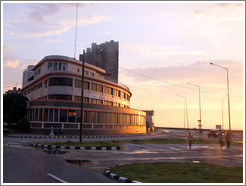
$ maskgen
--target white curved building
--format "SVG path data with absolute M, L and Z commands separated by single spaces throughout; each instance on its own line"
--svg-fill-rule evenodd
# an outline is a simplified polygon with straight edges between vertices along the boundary
M 62 128 L 64 134 L 79 134 L 80 124 L 81 86 L 82 62 L 73 58 L 62 56 L 51 55 L 44 58 L 34 66 L 28 67 L 23 73 L 23 83 L 22 92 L 30 101 L 28 109 L 28 118 L 31 124 L 31 132 L 50 134 L 51 127 L 59 129 Z M 146 112 L 130 108 L 130 101 L 131 93 L 128 87 L 105 79 L 106 71 L 96 66 L 85 63 L 85 78 L 83 87 L 84 89 L 84 114 L 83 135 L 113 134 L 119 134 L 142 133 L 146 133 Z M 34 75 L 30 77 L 24 74 L 32 72 Z

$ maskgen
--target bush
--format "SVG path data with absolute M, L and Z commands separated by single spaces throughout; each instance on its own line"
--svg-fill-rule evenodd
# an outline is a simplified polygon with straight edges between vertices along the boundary
M 30 122 L 26 119 L 22 119 L 18 121 L 20 122 L 17 123 L 17 130 L 23 132 L 29 132 L 30 130 Z

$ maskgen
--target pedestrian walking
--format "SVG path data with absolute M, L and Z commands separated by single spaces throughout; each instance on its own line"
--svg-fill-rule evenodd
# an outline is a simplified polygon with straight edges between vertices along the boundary
M 228 149 L 230 148 L 231 140 L 232 140 L 230 132 L 227 131 L 227 133 L 225 137 L 227 146 L 227 150 Z
M 187 138 L 189 146 L 189 149 L 191 149 L 192 141 L 193 136 L 192 135 L 190 131 Z
M 220 147 L 222 151 L 222 147 L 224 146 L 223 136 L 221 130 L 220 133 L 218 135 L 218 139 L 220 146 Z

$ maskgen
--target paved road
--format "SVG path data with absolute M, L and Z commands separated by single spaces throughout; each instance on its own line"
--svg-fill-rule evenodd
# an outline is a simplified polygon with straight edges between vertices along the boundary
M 108 168 L 118 165 L 124 164 L 146 162 L 178 162 L 199 163 L 197 162 L 206 163 L 210 163 L 217 164 L 225 166 L 236 166 L 243 167 L 243 146 L 233 146 L 228 150 L 226 149 L 220 150 L 219 145 L 215 144 L 207 145 L 201 145 L 199 144 L 193 145 L 191 150 L 189 149 L 187 144 L 143 144 L 139 145 L 135 144 L 126 144 L 122 144 L 126 149 L 111 152 L 105 151 L 81 151 L 69 150 L 66 154 L 60 155 L 56 155 L 63 159 L 86 159 L 90 160 L 94 163 L 86 166 L 91 169 L 99 172 L 103 172 Z
M 243 146 L 234 145 L 233 144 L 229 150 L 225 149 L 221 151 L 218 144 L 203 145 L 199 144 L 192 145 L 192 149 L 190 151 L 187 144 L 132 144 L 128 143 L 122 144 L 125 148 L 122 150 L 113 151 L 81 150 L 65 150 L 64 154 L 55 154 L 51 155 L 46 153 L 41 149 L 30 149 L 29 144 L 36 141 L 78 141 L 78 139 L 50 139 L 20 138 L 4 137 L 4 182 L 12 182 L 18 180 L 18 182 L 49 182 L 50 183 L 59 181 L 46 174 L 49 173 L 58 177 L 68 182 L 76 182 L 80 183 L 91 182 L 95 183 L 98 182 L 104 183 L 112 181 L 104 177 L 103 174 L 107 169 L 114 166 L 128 163 L 145 162 L 184 162 L 197 163 L 201 162 L 212 163 L 227 166 L 243 166 Z M 121 138 L 94 138 L 84 139 L 85 141 L 98 140 L 148 139 L 158 138 L 167 139 L 186 139 L 186 132 L 174 130 L 166 130 L 160 134 Z M 88 160 L 92 163 L 79 166 L 67 164 L 64 160 Z M 15 172 L 11 173 L 15 167 L 21 167 L 23 161 L 27 161 L 30 160 L 30 163 L 26 163 L 29 170 L 22 174 L 21 169 L 14 170 Z M 195 139 L 201 138 L 208 139 L 206 133 L 200 134 L 194 130 L 193 135 Z M 32 176 L 29 181 L 25 179 L 25 175 L 31 175 L 38 172 L 39 174 Z M 234 136 L 236 137 L 233 139 L 242 140 L 242 136 Z M 93 176 L 89 176 L 90 170 L 93 171 Z M 16 158 L 18 153 L 20 153 L 19 158 Z M 31 164 L 39 164 L 32 167 Z M 10 146 L 5 145 L 10 142 Z M 94 177 L 98 177 L 98 179 L 94 179 Z M 50 163 L 54 164 L 51 167 Z M 85 178 L 90 179 L 85 181 Z M 22 148 L 18 147 L 19 144 Z
M 67 163 L 61 159 L 49 154 L 31 147 L 23 147 L 20 143 L 16 143 L 10 142 L 8 146 L 4 143 L 3 150 L 3 183 L 59 183 L 63 182 L 72 183 L 114 183 L 115 181 L 106 177 L 102 174 L 91 171 L 84 167 L 72 165 Z

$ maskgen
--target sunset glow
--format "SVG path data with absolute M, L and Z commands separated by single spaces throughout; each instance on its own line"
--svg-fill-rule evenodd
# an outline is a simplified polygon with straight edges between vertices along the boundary
M 164 127 L 184 127 L 184 104 L 184 100 L 179 95 L 186 97 L 188 106 L 189 128 L 198 128 L 199 112 L 199 99 L 198 88 L 187 84 L 189 83 L 201 86 L 201 112 L 202 128 L 215 129 L 215 125 L 222 124 L 222 103 L 223 101 L 224 128 L 228 129 L 227 81 L 226 70 L 210 64 L 211 62 L 229 69 L 229 76 L 231 119 L 231 129 L 244 129 L 244 108 L 245 50 L 245 19 L 245 2 L 239 2 L 132 2 L 117 2 L 113 3 L 103 2 L 79 2 L 77 41 L 77 51 L 76 58 L 78 59 L 83 50 L 91 46 L 91 43 L 101 43 L 112 40 L 119 42 L 119 81 L 127 85 L 133 94 L 130 107 L 145 110 L 154 110 L 155 126 Z M 75 14 L 76 3 L 61 2 L 49 3 L 15 3 L 1 2 L 2 6 L 2 65 L 2 93 L 14 87 L 21 88 L 23 70 L 30 64 L 35 64 L 44 57 L 50 55 L 61 55 L 73 57 L 74 53 Z

